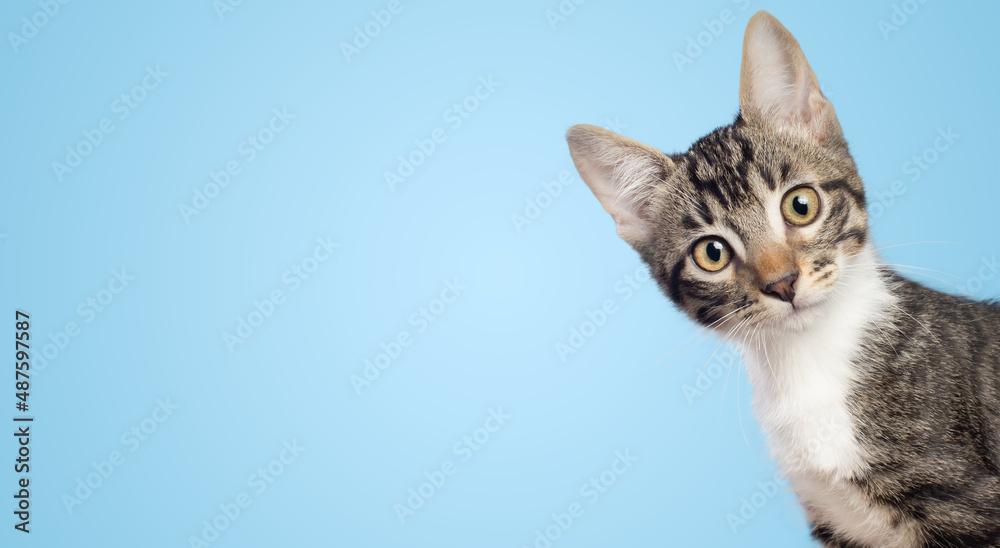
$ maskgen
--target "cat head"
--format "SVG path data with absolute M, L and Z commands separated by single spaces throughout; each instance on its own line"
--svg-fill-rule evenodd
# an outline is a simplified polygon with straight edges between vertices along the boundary
M 637 250 L 668 297 L 698 323 L 722 330 L 741 322 L 788 330 L 802 329 L 820 316 L 853 258 L 866 249 L 868 234 L 864 189 L 831 104 L 824 95 L 797 41 L 776 19 L 764 11 L 752 16 L 745 33 L 739 96 L 740 112 L 733 124 L 718 129 L 696 141 L 686 153 L 667 155 L 652 147 L 593 126 L 575 126 L 566 133 L 573 160 L 584 181 L 615 220 L 618 234 Z

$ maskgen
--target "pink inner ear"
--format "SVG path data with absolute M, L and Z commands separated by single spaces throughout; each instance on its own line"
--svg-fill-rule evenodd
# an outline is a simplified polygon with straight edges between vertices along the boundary
M 828 102 L 823 96 L 820 90 L 817 89 L 809 91 L 807 102 L 808 106 L 807 111 L 811 117 L 806 122 L 815 138 L 821 143 L 825 141 L 827 137 L 827 132 L 823 126 L 829 113 L 827 111 Z
M 795 83 L 795 77 L 790 61 L 774 40 L 756 40 L 748 54 L 751 60 L 750 69 L 750 74 L 744 76 L 751 79 L 749 88 L 751 92 L 750 98 L 752 105 L 762 112 L 774 112 L 785 100 Z M 786 108 L 779 110 L 787 112 Z
M 741 107 L 756 114 L 759 120 L 773 126 L 807 134 L 821 143 L 828 139 L 828 134 L 836 125 L 832 108 L 819 89 L 817 80 L 796 40 L 781 24 L 769 16 L 751 20 L 744 43 L 743 72 L 741 76 Z
M 754 48 L 755 62 L 751 85 L 752 101 L 761 113 L 769 117 L 773 116 L 784 122 L 793 122 L 808 123 L 811 117 L 807 98 L 809 91 L 809 75 L 803 73 L 794 60 L 783 48 L 778 41 L 770 39 L 756 43 Z

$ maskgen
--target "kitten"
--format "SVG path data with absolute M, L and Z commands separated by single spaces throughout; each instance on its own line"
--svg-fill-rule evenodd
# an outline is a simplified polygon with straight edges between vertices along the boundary
M 813 537 L 827 547 L 1000 546 L 1000 336 L 1000 307 L 940 293 L 900 277 L 882 264 L 869 238 L 864 187 L 834 112 L 794 37 L 773 16 L 761 11 L 751 18 L 745 34 L 740 87 L 740 112 L 733 124 L 711 132 L 682 154 L 666 155 L 651 147 L 593 126 L 575 126 L 566 133 L 572 157 L 583 179 L 616 222 L 618 234 L 639 253 L 664 292 L 689 317 L 742 347 L 754 393 L 754 408 L 782 473 L 789 479 L 811 523 Z

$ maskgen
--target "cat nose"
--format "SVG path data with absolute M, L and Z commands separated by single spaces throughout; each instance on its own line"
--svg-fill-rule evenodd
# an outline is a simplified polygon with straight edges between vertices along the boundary
M 779 279 L 770 282 L 762 287 L 762 291 L 766 294 L 779 299 L 785 302 L 791 303 L 795 296 L 795 292 L 794 285 L 799 275 L 798 270 L 794 270 Z

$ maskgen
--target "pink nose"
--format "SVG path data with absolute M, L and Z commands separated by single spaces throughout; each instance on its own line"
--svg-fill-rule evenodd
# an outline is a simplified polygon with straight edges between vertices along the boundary
M 764 293 L 773 297 L 778 298 L 783 301 L 791 303 L 795 296 L 795 292 L 794 285 L 799 275 L 798 271 L 796 270 L 785 275 L 779 279 L 768 283 L 761 288 Z

